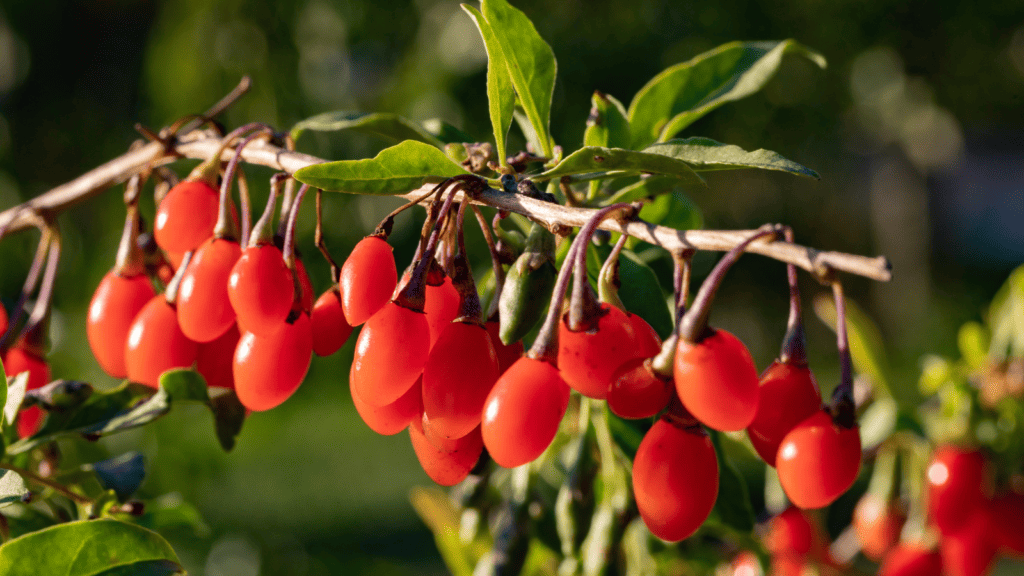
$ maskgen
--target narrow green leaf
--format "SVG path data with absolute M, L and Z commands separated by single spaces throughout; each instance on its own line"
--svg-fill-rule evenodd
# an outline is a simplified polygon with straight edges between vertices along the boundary
M 125 501 L 139 489 L 145 477 L 145 466 L 143 454 L 137 452 L 129 452 L 119 456 L 91 464 L 91 468 L 104 490 L 113 490 L 120 501 Z
M 18 474 L 9 470 L 0 470 L 0 509 L 14 503 L 22 501 L 23 497 L 27 495 L 29 491 L 22 477 Z
M 705 183 L 696 173 L 688 163 L 665 155 L 616 148 L 594 147 L 587 146 L 580 149 L 567 156 L 557 165 L 533 178 L 535 182 L 568 175 L 605 171 L 619 171 L 623 174 L 634 174 L 647 173 L 677 176 L 684 185 L 690 185 L 706 187 Z
M 504 163 L 506 158 L 506 139 L 513 117 L 515 106 L 515 93 L 508 71 L 508 66 L 500 44 L 491 26 L 482 14 L 474 7 L 467 4 L 462 4 L 463 10 L 472 17 L 481 34 L 488 57 L 488 64 L 486 80 L 489 110 L 499 162 Z
M 663 339 L 672 332 L 674 325 L 671 314 L 667 306 L 664 294 L 655 272 L 632 250 L 623 249 L 619 261 L 619 274 L 621 283 L 626 289 L 620 291 L 619 296 L 628 311 L 638 315 L 648 322 Z
M 748 532 L 753 529 L 755 522 L 755 516 L 751 505 L 747 485 L 724 450 L 723 445 L 724 440 L 719 432 L 711 430 L 709 432 L 718 457 L 720 472 L 718 497 L 715 502 L 714 509 L 723 523 L 739 531 Z
M 599 203 L 604 206 L 620 203 L 626 203 L 648 198 L 652 198 L 673 191 L 679 184 L 679 180 L 671 176 L 651 176 L 624 186 Z
M 175 401 L 193 401 L 205 403 L 209 403 L 209 397 L 205 380 L 198 372 L 187 368 L 167 370 L 159 376 L 159 386 L 167 392 Z
M 670 194 L 664 194 L 655 198 L 653 202 L 647 204 L 641 209 L 639 217 L 651 223 L 661 225 L 679 230 L 700 229 L 703 224 L 702 216 L 698 207 L 684 194 L 677 189 Z
M 219 395 L 211 397 L 210 406 L 214 414 L 216 434 L 221 447 L 227 452 L 232 450 L 246 418 L 247 410 L 241 403 L 233 389 Z
M 1024 264 L 1015 269 L 994 297 L 990 306 L 988 323 L 991 331 L 991 338 L 989 350 L 989 356 L 994 360 L 1004 360 L 1007 356 L 1018 357 L 1024 357 Z
M 450 572 L 455 576 L 473 576 L 474 559 L 459 538 L 460 517 L 459 512 L 445 493 L 436 488 L 425 488 L 415 487 L 410 493 L 410 501 L 417 514 L 433 534 L 441 556 Z
M 452 143 L 461 143 L 476 142 L 476 139 L 465 132 L 439 118 L 427 119 L 422 124 L 424 129 L 430 134 L 445 144 Z
M 408 140 L 384 150 L 372 159 L 346 160 L 316 164 L 298 170 L 294 175 L 297 180 L 310 186 L 326 190 L 360 194 L 390 195 L 408 192 L 430 182 L 439 182 L 447 178 L 469 173 L 460 166 L 454 163 L 439 149 L 421 142 Z
M 859 421 L 862 448 L 866 451 L 876 447 L 891 436 L 896 427 L 899 410 L 896 402 L 891 398 L 882 397 L 873 402 L 860 416 Z
M 880 394 L 891 398 L 890 376 L 891 372 L 880 332 L 872 321 L 850 298 L 845 300 L 847 316 L 847 327 L 851 356 L 856 371 L 869 377 Z M 814 308 L 817 315 L 834 330 L 836 325 L 836 312 L 834 302 L 830 295 L 821 294 L 814 299 Z
M 699 137 L 693 137 L 684 139 L 675 139 L 649 146 L 642 151 L 649 153 L 660 154 L 688 162 L 697 171 L 729 170 L 747 168 L 780 171 L 816 178 L 820 178 L 817 173 L 772 151 L 761 149 L 751 152 L 747 152 L 738 146 L 720 143 L 709 138 Z
M 592 106 L 584 135 L 584 146 L 611 147 L 627 148 L 630 144 L 630 129 L 626 111 L 621 102 L 612 96 L 596 90 L 592 97 Z
M 557 65 L 552 49 L 543 39 L 527 16 L 504 0 L 481 0 L 481 13 L 490 26 L 503 55 L 510 79 L 519 101 L 536 132 L 541 147 L 539 152 L 550 158 L 553 153 L 553 144 L 549 133 L 550 111 L 554 89 Z
M 4 420 L 9 424 L 13 424 L 24 398 L 26 391 L 29 372 L 22 372 L 9 381 L 4 377 L 5 385 L 4 389 L 5 393 L 5 399 L 3 411 Z
M 667 68 L 652 79 L 637 93 L 630 105 L 628 115 L 631 126 L 633 147 L 639 149 L 655 141 L 667 140 L 698 119 L 725 103 L 743 98 L 760 90 L 777 71 L 784 54 L 791 53 L 805 57 L 821 67 L 825 67 L 825 60 L 821 55 L 792 40 L 779 42 L 736 42 L 725 44 L 685 62 Z
M 365 113 L 354 111 L 334 111 L 317 115 L 298 122 L 291 130 L 292 139 L 297 141 L 306 130 L 325 132 L 352 130 L 377 135 L 397 141 L 416 140 L 441 148 L 444 142 L 421 126 L 412 121 L 393 113 Z
M 19 537 L 0 546 L 0 574 L 7 576 L 32 576 L 42 574 L 68 576 L 98 576 L 112 569 L 149 562 L 162 562 L 175 565 L 177 572 L 182 571 L 177 557 L 170 545 L 157 533 L 138 526 L 109 519 L 99 519 L 64 523 Z M 169 574 L 165 572 L 150 572 L 150 574 Z

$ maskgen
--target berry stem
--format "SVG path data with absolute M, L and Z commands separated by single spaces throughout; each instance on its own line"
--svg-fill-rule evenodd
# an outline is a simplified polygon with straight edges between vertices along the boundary
M 125 222 L 116 257 L 114 272 L 123 277 L 132 277 L 145 272 L 145 255 L 137 240 L 141 230 L 141 217 L 138 210 L 138 203 L 139 193 L 142 187 L 143 176 L 138 174 L 130 178 L 126 186 L 125 201 L 127 211 Z
M 445 183 L 443 181 L 433 188 L 428 192 L 410 201 L 391 212 L 381 222 L 376 228 L 374 232 L 371 236 L 377 236 L 384 240 L 387 240 L 392 230 L 394 223 L 394 218 L 404 211 L 420 203 L 436 194 L 444 187 Z
M 625 312 L 625 307 L 618 295 L 619 288 L 621 287 L 621 281 L 619 277 L 619 257 L 624 246 L 629 237 L 628 235 L 622 234 L 607 257 L 599 273 L 598 282 L 598 287 L 599 299 L 603 302 L 615 306 Z
M 451 276 L 452 282 L 460 297 L 460 301 L 456 321 L 467 322 L 483 325 L 481 304 L 468 260 L 464 239 L 464 218 L 469 202 L 460 202 L 455 225 L 455 231 L 458 249 L 453 259 Z
M 323 190 L 318 188 L 315 197 L 316 217 L 314 237 L 315 244 L 330 266 L 331 279 L 333 284 L 338 284 L 340 277 L 340 268 L 330 254 L 327 248 L 323 237 L 322 226 L 322 200 Z
M 220 190 L 220 204 L 217 223 L 214 232 L 215 238 L 234 238 L 237 231 L 234 225 L 234 221 L 230 215 L 231 196 L 230 192 L 236 171 L 242 156 L 242 150 L 250 143 L 259 138 L 265 138 L 272 135 L 272 131 L 267 127 L 260 126 L 256 131 L 246 137 L 236 146 L 234 154 L 226 167 Z M 247 195 L 242 195 L 244 204 L 242 208 L 242 234 L 237 238 L 242 245 L 247 244 L 250 217 Z M 237 130 L 224 139 L 228 143 Z
M 270 180 L 270 192 L 266 206 L 260 218 L 253 227 L 246 246 L 253 247 L 272 242 L 273 238 L 271 227 L 276 208 L 277 200 L 284 182 L 292 179 L 290 174 L 280 172 L 274 174 Z M 318 195 L 318 216 L 317 223 L 319 232 L 319 192 Z
M 10 345 L 17 328 L 25 313 L 25 306 L 29 297 L 35 290 L 43 270 L 50 247 L 51 233 L 47 227 L 41 227 L 42 234 L 18 300 L 13 309 L 13 315 L 10 319 L 7 331 L 0 342 L 0 351 L 6 351 Z
M 569 313 L 569 328 L 574 332 L 590 330 L 603 314 L 597 297 L 587 277 L 587 248 L 591 238 L 602 220 L 617 212 L 621 212 L 617 219 L 621 221 L 632 217 L 635 213 L 634 207 L 629 204 L 615 204 L 597 213 L 581 230 L 579 234 L 584 237 L 584 243 L 575 254 L 574 282 Z
M 505 274 L 491 229 L 481 211 L 477 206 L 471 206 L 488 248 L 491 258 L 493 275 L 495 283 L 494 295 L 491 299 L 488 310 L 485 315 L 486 318 L 492 318 L 497 314 L 499 297 L 505 281 Z
M 806 349 L 806 335 L 803 323 L 801 300 L 796 270 L 796 266 L 792 264 L 787 264 L 787 276 L 789 288 L 790 309 L 786 333 L 784 337 L 780 357 L 780 362 L 800 366 L 807 366 Z M 793 229 L 787 226 L 784 230 L 785 241 L 791 244 L 794 242 Z
M 42 347 L 43 333 L 37 329 L 47 325 L 50 313 L 53 291 L 60 259 L 62 242 L 60 233 L 56 226 L 51 225 L 49 232 L 49 249 L 45 268 L 43 272 L 42 279 L 33 309 L 22 331 L 23 334 L 37 333 L 38 341 L 29 344 Z
M 185 253 L 175 274 L 165 288 L 165 300 L 170 304 L 175 305 L 179 287 L 187 269 L 195 252 L 191 251 Z
M 833 392 L 831 410 L 833 420 L 841 426 L 848 428 L 856 427 L 856 417 L 853 393 L 852 361 L 850 354 L 847 332 L 845 298 L 841 282 L 836 278 L 832 282 L 832 287 L 836 309 L 836 321 L 837 343 L 840 367 L 840 382 Z
M 309 184 L 303 184 L 296 194 L 288 214 L 287 224 L 282 251 L 285 262 L 294 272 L 295 269 L 295 229 L 300 207 L 306 193 L 309 188 Z
M 672 253 L 674 266 L 673 279 L 675 298 L 675 308 L 674 312 L 678 324 L 678 319 L 682 318 L 686 311 L 690 288 L 692 271 L 692 258 L 696 251 L 692 249 L 677 251 Z

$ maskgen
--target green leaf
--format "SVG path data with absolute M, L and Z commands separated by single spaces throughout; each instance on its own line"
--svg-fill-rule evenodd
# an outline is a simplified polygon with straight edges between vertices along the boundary
M 856 371 L 869 377 L 878 392 L 887 397 L 893 397 L 889 376 L 891 372 L 879 329 L 872 321 L 851 299 L 847 298 L 845 302 L 847 315 L 847 327 L 851 356 Z M 814 299 L 814 308 L 817 315 L 834 330 L 836 325 L 836 312 L 834 302 L 830 295 L 821 294 Z
M 674 324 L 661 287 L 656 274 L 639 256 L 629 249 L 623 249 L 619 261 L 619 275 L 621 283 L 627 289 L 619 291 L 619 296 L 628 311 L 640 316 L 649 323 L 663 339 L 673 331 Z
M 686 162 L 660 154 L 641 152 L 619 148 L 591 147 L 587 146 L 580 149 L 567 156 L 557 165 L 533 178 L 535 182 L 568 175 L 589 173 L 601 171 L 613 171 L 629 174 L 651 173 L 676 176 L 686 185 L 694 185 L 706 188 L 706 184 Z
M 870 450 L 876 447 L 892 435 L 895 429 L 899 412 L 897 403 L 891 398 L 879 398 L 868 407 L 859 418 L 860 433 L 863 450 Z
M 476 139 L 465 132 L 439 118 L 425 120 L 422 124 L 424 129 L 432 136 L 444 143 L 463 143 L 476 142 Z
M 23 478 L 18 474 L 10 470 L 0 469 L 0 509 L 14 503 L 23 501 L 23 499 L 29 492 Z
M 978 322 L 968 322 L 962 325 L 958 333 L 958 344 L 962 357 L 971 370 L 977 370 L 983 367 L 987 360 L 990 340 L 990 336 L 987 329 Z
M 298 170 L 294 176 L 300 182 L 325 190 L 359 194 L 390 195 L 404 193 L 430 182 L 438 182 L 454 176 L 469 174 L 462 167 L 454 163 L 439 149 L 421 142 L 408 140 L 384 150 L 372 159 L 346 160 L 316 164 Z
M 515 107 L 515 93 L 508 71 L 508 65 L 500 44 L 491 26 L 482 14 L 474 7 L 467 4 L 462 4 L 463 10 L 472 17 L 481 34 L 488 57 L 488 64 L 486 80 L 489 113 L 495 139 L 496 151 L 500 163 L 504 164 L 507 156 L 506 145 L 507 134 L 512 121 Z
M 723 449 L 723 438 L 719 432 L 710 429 L 709 433 L 716 451 L 719 463 L 720 472 L 718 496 L 715 503 L 714 508 L 722 522 L 742 532 L 749 532 L 753 529 L 755 522 L 755 517 L 750 501 L 747 485 Z
M 703 224 L 702 216 L 698 207 L 684 194 L 677 189 L 671 194 L 664 194 L 658 197 L 652 202 L 645 205 L 638 214 L 640 218 L 652 223 L 679 230 L 700 229 Z
M 161 374 L 159 378 L 159 387 L 167 392 L 172 399 L 180 401 L 193 401 L 205 403 L 210 402 L 207 390 L 207 385 L 203 377 L 195 371 L 187 368 L 169 370 Z
M 708 138 L 700 137 L 692 137 L 684 139 L 675 139 L 649 146 L 642 151 L 649 153 L 660 154 L 682 160 L 692 165 L 695 171 L 729 170 L 747 168 L 780 171 L 816 178 L 820 178 L 817 173 L 772 151 L 761 149 L 752 152 L 748 152 L 735 145 L 724 144 Z
M 103 489 L 114 491 L 120 501 L 125 501 L 139 489 L 145 477 L 144 456 L 138 452 L 129 452 L 119 456 L 92 464 L 91 467 Z
M 459 512 L 445 493 L 434 487 L 428 488 L 414 487 L 410 493 L 410 500 L 417 514 L 433 534 L 439 551 L 449 571 L 455 576 L 472 576 L 476 558 L 462 543 L 459 537 L 460 517 Z
M 998 361 L 1003 360 L 1009 356 L 1019 358 L 1024 356 L 1024 264 L 1014 270 L 993 299 L 990 307 L 989 318 L 989 324 L 991 331 L 991 338 L 989 354 L 992 359 Z
M 246 418 L 247 410 L 242 404 L 233 389 L 210 398 L 210 407 L 214 414 L 216 435 L 221 446 L 226 452 L 232 450 Z
M 146 502 L 144 513 L 135 520 L 137 524 L 147 528 L 159 531 L 171 529 L 186 529 L 198 538 L 207 538 L 211 531 L 209 526 L 203 519 L 199 511 L 192 505 L 184 501 L 179 493 L 170 493 Z
M 779 68 L 783 55 L 790 53 L 805 57 L 821 67 L 825 67 L 825 60 L 821 55 L 792 40 L 779 42 L 736 42 L 725 44 L 685 62 L 667 68 L 652 79 L 636 94 L 628 110 L 634 148 L 642 148 L 655 141 L 665 141 L 698 119 L 725 103 L 743 98 L 760 90 Z
M 527 16 L 504 0 L 481 0 L 481 11 L 492 30 L 508 70 L 508 74 L 519 101 L 537 134 L 541 147 L 540 152 L 550 158 L 553 154 L 553 146 L 549 132 L 550 112 L 557 67 L 553 50 L 541 37 Z
M 27 371 L 16 375 L 12 380 L 8 380 L 4 375 L 4 394 L 5 398 L 3 412 L 4 420 L 9 424 L 13 424 L 23 401 L 26 391 L 29 374 Z
M 170 545 L 157 533 L 138 526 L 109 519 L 99 519 L 64 523 L 19 537 L 0 546 L 0 574 L 7 576 L 53 575 L 68 576 L 96 576 L 116 568 L 162 562 L 167 566 L 173 565 L 178 573 L 182 571 L 177 557 Z M 168 574 L 172 572 L 155 572 L 151 570 L 142 574 Z M 135 574 L 123 571 L 114 574 Z
M 182 573 L 181 567 L 177 563 L 167 560 L 150 560 L 129 564 L 101 572 L 96 576 L 168 576 Z
M 584 135 L 584 146 L 609 147 L 627 148 L 630 143 L 629 121 L 626 116 L 626 111 L 622 103 L 612 96 L 603 93 L 599 91 L 595 91 L 592 97 L 592 106 Z
M 317 115 L 299 122 L 291 129 L 291 137 L 297 142 L 305 130 L 325 132 L 352 130 L 373 134 L 397 141 L 414 140 L 426 143 L 441 148 L 444 142 L 421 126 L 405 118 L 393 113 L 365 113 L 354 111 L 334 111 Z

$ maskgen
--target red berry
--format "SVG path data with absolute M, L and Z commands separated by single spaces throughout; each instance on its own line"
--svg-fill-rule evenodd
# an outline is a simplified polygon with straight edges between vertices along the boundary
M 228 296 L 228 280 L 234 265 L 242 254 L 239 245 L 236 241 L 224 239 L 210 239 L 197 251 L 185 272 L 179 288 L 177 304 L 177 317 L 182 332 L 189 338 L 197 342 L 209 342 L 223 335 L 236 321 L 236 315 Z
M 484 402 L 499 375 L 498 361 L 487 331 L 479 325 L 462 322 L 451 322 L 444 328 L 432 348 L 423 370 L 423 407 L 435 434 L 448 438 L 459 438 L 466 435 L 480 424 Z
M 674 379 L 677 393 L 684 407 L 696 418 L 711 428 L 723 431 L 737 431 L 746 427 L 752 422 L 757 411 L 759 399 L 759 386 L 756 368 L 748 350 L 739 339 L 725 330 L 717 329 L 699 342 L 692 343 L 680 338 L 674 363 Z
M 18 436 L 22 439 L 30 437 L 39 431 L 46 413 L 39 406 L 32 406 L 23 409 L 19 412 L 16 418 L 16 427 Z
M 898 543 L 901 531 L 906 518 L 897 508 L 894 503 L 888 502 L 877 496 L 867 492 L 859 501 L 854 511 L 852 524 L 861 544 L 861 551 L 869 558 L 878 562 L 887 552 Z
M 112 271 L 107 273 L 97 288 L 90 303 L 86 326 L 87 338 L 93 353 L 101 367 L 106 373 L 115 378 L 124 378 L 127 374 L 125 363 L 125 345 L 131 325 L 137 314 L 156 294 L 148 278 L 143 274 L 127 277 Z
M 232 325 L 226 333 L 211 342 L 199 344 L 197 353 L 196 368 L 206 381 L 209 387 L 234 388 L 233 363 L 234 356 L 241 334 L 237 325 Z
M 50 369 L 44 358 L 16 344 L 3 355 L 3 364 L 7 377 L 11 378 L 23 372 L 29 372 L 26 390 L 34 390 L 42 387 L 50 382 Z M 45 415 L 44 411 L 37 406 L 32 406 L 19 411 L 17 418 L 17 431 L 20 438 L 27 438 L 37 432 Z
M 926 470 L 926 479 L 928 490 L 928 510 L 930 519 L 943 534 L 957 532 L 969 518 L 971 514 L 985 503 L 992 491 L 985 457 L 979 451 L 962 449 L 954 446 L 942 446 L 936 449 Z
M 617 415 L 623 418 L 637 419 L 650 417 L 655 415 L 666 407 L 673 396 L 674 388 L 671 380 L 654 373 L 648 358 L 636 358 L 626 363 L 616 371 L 607 396 L 608 407 Z
M 631 325 L 636 339 L 635 341 L 636 349 L 635 356 L 639 358 L 652 358 L 660 353 L 662 342 L 656 331 L 641 316 L 627 312 L 626 315 Z
M 760 387 L 758 407 L 754 418 L 747 430 L 751 442 L 758 454 L 767 464 L 774 467 L 778 448 L 784 436 L 797 425 L 817 412 L 821 406 L 820 392 L 811 372 L 806 366 L 799 366 L 776 361 L 764 371 L 760 379 Z
M 424 312 L 426 316 L 430 337 L 430 346 L 433 347 L 443 331 L 458 315 L 460 298 L 450 279 L 446 276 L 442 284 L 435 286 L 427 284 L 425 294 Z
M 5 308 L 0 304 L 0 335 L 3 335 L 7 331 L 9 324 L 9 320 L 8 315 Z
M 404 307 L 393 302 L 389 302 L 369 320 L 361 331 L 356 343 L 351 376 L 352 384 L 361 399 L 372 406 L 383 406 L 393 403 L 408 391 L 421 375 L 429 353 L 429 336 L 425 314 Z
M 325 291 L 314 304 L 311 316 L 313 335 L 313 350 L 319 356 L 330 356 L 339 350 L 349 337 L 353 329 L 346 320 L 341 302 L 340 293 L 336 287 Z
M 602 314 L 593 330 L 574 332 L 568 326 L 568 314 L 564 315 L 559 326 L 558 366 L 564 380 L 573 388 L 588 397 L 599 399 L 606 398 L 615 373 L 623 364 L 643 353 L 638 349 L 638 340 L 633 330 L 633 323 L 626 314 L 614 306 L 602 302 L 601 307 Z
M 154 223 L 154 237 L 157 244 L 166 251 L 182 253 L 194 250 L 212 236 L 218 219 L 219 201 L 219 192 L 210 183 L 200 180 L 182 182 L 172 188 L 163 199 L 158 207 Z
M 653 534 L 659 538 L 673 542 L 682 540 L 692 535 L 708 517 L 717 497 L 719 477 L 717 457 L 710 439 L 705 431 L 699 427 L 681 427 L 668 415 L 657 421 L 645 435 L 634 459 L 632 475 L 636 502 L 643 521 Z
M 1005 549 L 1015 555 L 1024 555 L 1024 495 L 1016 492 L 1011 492 L 996 497 L 991 507 L 993 529 L 1000 545 Z
M 481 429 L 483 441 L 495 462 L 506 468 L 512 468 L 533 461 L 547 449 L 554 437 L 567 408 L 571 390 L 561 377 L 557 368 L 545 361 L 523 356 L 500 376 L 485 401 Z
M 801 509 L 791 506 L 770 520 L 767 533 L 764 539 L 766 549 L 774 555 L 795 555 L 803 558 L 809 555 L 816 545 L 820 530 L 814 525 L 809 517 Z
M 955 533 L 943 534 L 940 541 L 940 552 L 946 576 L 981 576 L 988 573 L 996 554 L 999 544 L 993 529 L 990 502 L 985 502 L 971 513 L 968 519 Z
M 341 268 L 339 282 L 345 315 L 352 326 L 358 326 L 367 320 L 390 301 L 397 283 L 397 271 L 391 246 L 383 238 L 370 236 L 359 241 Z
M 312 357 L 312 335 L 309 317 L 304 313 L 299 313 L 293 322 L 285 322 L 281 328 L 266 335 L 258 335 L 251 332 L 244 332 L 239 341 L 234 357 L 233 372 L 236 392 L 241 403 L 252 411 L 265 411 L 280 405 L 296 391 L 307 373 Z
M 164 372 L 173 368 L 190 368 L 197 359 L 197 343 L 185 336 L 179 327 L 175 307 L 165 301 L 164 295 L 156 295 L 141 310 L 132 323 L 126 343 L 125 358 L 127 377 L 131 381 L 141 383 L 156 388 L 159 383 L 159 376 Z
M 827 411 L 821 410 L 797 426 L 784 437 L 777 454 L 776 463 L 779 479 L 790 501 L 802 508 L 820 508 L 830 504 L 851 487 L 858 475 L 861 464 L 861 445 L 858 427 L 844 428 L 836 425 Z
M 524 349 L 522 341 L 516 341 L 506 346 L 500 339 L 500 323 L 497 321 L 487 321 L 485 326 L 493 344 L 498 359 L 499 373 L 503 373 L 522 356 Z
M 421 384 L 418 380 L 405 394 L 393 403 L 383 406 L 373 406 L 360 399 L 352 383 L 352 379 L 350 374 L 350 391 L 355 408 L 362 419 L 371 430 L 382 435 L 394 435 L 408 427 L 413 420 L 420 418 L 422 411 L 422 399 Z
M 292 273 L 286 264 L 280 250 L 272 244 L 247 247 L 231 268 L 228 283 L 228 298 L 240 322 L 248 330 L 258 334 L 264 334 L 281 327 L 291 310 L 294 297 L 294 283 Z
M 301 259 L 297 257 L 295 259 L 295 272 L 298 277 L 300 290 L 300 308 L 309 315 L 314 303 L 315 295 L 311 281 L 305 266 Z
M 939 552 L 924 547 L 918 543 L 900 543 L 889 552 L 882 562 L 878 572 L 879 576 L 942 576 L 942 560 Z
M 424 435 L 419 419 L 414 419 L 408 429 L 414 450 L 421 465 L 429 477 L 438 484 L 445 486 L 452 486 L 464 480 L 476 464 L 482 452 L 483 445 L 479 428 L 475 429 L 465 436 L 457 440 L 450 451 L 440 449 L 431 444 Z

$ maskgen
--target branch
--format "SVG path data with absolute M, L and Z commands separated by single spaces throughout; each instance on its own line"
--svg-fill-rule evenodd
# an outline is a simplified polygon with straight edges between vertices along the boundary
M 155 142 L 110 161 L 72 181 L 51 190 L 23 204 L 0 213 L 0 228 L 12 232 L 33 226 L 32 214 L 55 215 L 111 186 L 124 182 L 133 175 L 151 167 L 171 162 L 181 157 L 205 160 L 216 153 L 221 143 L 220 139 L 207 132 L 193 131 L 167 146 Z M 881 281 L 891 280 L 891 265 L 884 256 L 870 257 L 820 250 L 789 243 L 758 241 L 746 250 L 800 267 L 825 282 L 833 269 Z M 599 227 L 606 230 L 625 233 L 674 253 L 690 250 L 727 251 L 751 235 L 752 231 L 678 230 L 637 220 L 622 223 L 607 219 Z M 478 203 L 523 215 L 550 228 L 558 226 L 580 227 L 587 222 L 596 210 L 557 205 L 521 195 L 490 189 L 480 195 Z M 300 168 L 327 161 L 307 154 L 292 151 L 264 142 L 255 142 L 243 150 L 241 159 L 247 163 L 266 166 L 292 174 Z M 411 191 L 403 196 L 410 199 L 421 195 L 433 185 Z M 222 156 L 223 161 L 229 161 L 234 150 L 225 150 Z

